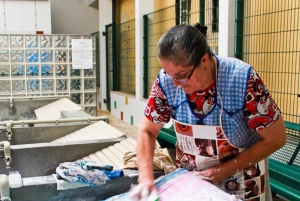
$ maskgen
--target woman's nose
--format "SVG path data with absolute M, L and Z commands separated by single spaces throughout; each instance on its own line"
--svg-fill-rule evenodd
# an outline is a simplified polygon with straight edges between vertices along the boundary
M 174 87 L 175 86 L 177 87 L 182 83 L 176 80 L 173 80 Z

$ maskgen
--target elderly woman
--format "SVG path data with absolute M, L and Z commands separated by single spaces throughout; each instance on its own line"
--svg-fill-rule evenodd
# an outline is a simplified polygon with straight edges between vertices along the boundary
M 176 149 L 176 166 L 185 167 L 180 157 L 184 154 L 188 154 L 195 159 L 195 166 L 194 170 L 203 179 L 218 186 L 226 192 L 239 195 L 242 200 L 257 196 L 264 200 L 271 200 L 268 178 L 267 157 L 285 144 L 286 138 L 286 133 L 281 113 L 259 75 L 249 64 L 237 59 L 217 56 L 210 50 L 206 40 L 206 28 L 197 24 L 193 26 L 185 25 L 175 26 L 168 30 L 160 39 L 158 43 L 158 57 L 161 69 L 153 85 L 150 95 L 138 133 L 138 154 L 139 176 L 138 180 L 140 192 L 155 190 L 152 160 L 156 139 L 163 124 L 173 121 L 177 137 L 183 136 L 190 142 L 189 149 L 177 142 Z M 261 190 L 253 192 L 244 184 L 248 181 L 244 176 L 244 170 L 258 163 L 260 164 L 261 173 L 255 176 L 255 185 L 259 185 Z M 224 152 L 216 151 L 217 156 L 198 155 L 196 142 L 211 140 L 211 150 L 224 150 Z M 231 180 L 239 181 L 239 188 L 236 192 L 226 190 L 225 184 Z M 227 143 L 230 149 L 217 149 Z M 220 155 L 227 156 L 227 160 L 219 160 Z M 220 130 L 224 137 L 218 137 Z M 188 132 L 186 128 L 191 128 Z M 252 188 L 258 189 L 258 186 Z

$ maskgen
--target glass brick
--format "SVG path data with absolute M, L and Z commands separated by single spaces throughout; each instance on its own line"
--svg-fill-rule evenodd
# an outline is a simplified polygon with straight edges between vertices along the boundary
M 59 92 L 68 91 L 68 80 L 66 79 L 57 79 L 56 82 L 56 91 Z
M 3 78 L 7 77 L 7 79 L 10 75 L 10 66 L 8 65 L 0 65 L 0 77 L 5 77 Z
M 94 79 L 85 79 L 84 82 L 84 90 L 87 91 L 95 90 L 96 82 L 96 80 Z
M 0 80 L 0 93 L 10 93 L 11 88 L 10 87 L 10 81 L 8 80 Z
M 71 49 L 72 45 L 72 39 L 81 39 L 81 36 L 76 36 L 72 35 L 74 36 L 69 36 L 69 46 Z
M 59 48 L 62 47 L 67 47 L 67 43 L 66 36 L 62 35 L 56 35 L 55 38 L 55 47 Z
M 84 109 L 86 113 L 92 116 L 96 116 L 97 109 L 95 108 L 97 107 L 85 107 Z
M 63 63 L 67 62 L 67 50 L 58 50 L 56 51 L 55 52 L 55 62 L 59 63 Z
M 95 43 L 96 39 L 94 36 L 83 36 L 83 39 L 92 39 L 92 48 L 95 48 L 95 45 L 96 41 Z
M 8 62 L 9 60 L 9 51 L 7 50 L 0 50 L 0 62 Z
M 24 62 L 24 51 L 22 50 L 11 50 L 11 62 Z
M 69 50 L 69 62 L 72 63 L 72 50 Z
M 44 77 L 52 77 L 53 75 L 53 65 L 41 65 L 41 76 Z
M 0 47 L 8 47 L 8 36 L 7 35 L 4 35 L 0 36 Z
M 77 104 L 81 104 L 81 94 L 79 93 L 71 93 L 70 96 L 70 100 Z
M 36 97 L 41 95 L 37 92 L 33 92 L 35 93 L 27 94 L 27 96 L 32 97 Z
M 55 96 L 55 94 L 51 93 L 46 93 L 42 94 L 42 96 Z
M 52 47 L 52 36 L 42 35 L 40 37 L 41 48 L 47 48 Z
M 11 35 L 10 38 L 10 43 L 11 47 L 23 47 L 23 36 L 21 35 Z
M 73 91 L 77 91 L 81 90 L 81 79 L 70 79 L 70 90 Z
M 12 92 L 15 93 L 25 93 L 25 80 L 12 80 Z
M 79 69 L 74 69 L 73 70 L 72 65 L 70 65 L 70 76 L 73 77 L 79 77 L 81 74 L 81 70 Z
M 38 56 L 39 58 L 38 54 L 38 50 L 27 50 L 26 53 L 27 62 L 38 62 Z
M 25 97 L 27 95 L 23 94 L 14 94 L 11 96 L 16 97 Z
M 84 104 L 87 105 L 95 105 L 96 103 L 96 93 L 85 93 L 84 96 Z
M 39 91 L 39 80 L 27 80 L 27 91 L 28 93 L 37 92 Z
M 69 93 L 65 93 L 61 92 L 63 93 L 57 93 L 58 96 L 63 96 L 68 98 L 69 97 Z
M 67 65 L 56 65 L 56 69 L 55 67 L 56 71 L 56 77 L 61 76 L 67 76 Z
M 48 79 L 40 81 L 42 82 L 42 92 L 53 92 L 54 86 L 54 80 L 52 79 Z
M 41 62 L 52 62 L 53 61 L 52 58 L 53 58 L 52 54 L 52 50 L 41 50 L 40 55 L 41 53 Z
M 25 75 L 25 66 L 23 65 L 12 65 L 12 77 L 24 77 Z
M 93 50 L 93 63 L 96 63 L 96 52 L 97 51 Z
M 26 41 L 26 47 L 29 48 L 33 48 L 38 47 L 38 36 L 34 35 L 27 35 L 26 37 L 25 35 Z
M 26 73 L 27 77 L 38 77 L 39 73 L 39 65 L 27 65 L 27 68 Z
M 84 69 L 84 77 L 94 77 L 95 76 L 94 72 L 95 74 L 94 68 L 95 70 L 95 66 L 94 64 L 93 69 Z

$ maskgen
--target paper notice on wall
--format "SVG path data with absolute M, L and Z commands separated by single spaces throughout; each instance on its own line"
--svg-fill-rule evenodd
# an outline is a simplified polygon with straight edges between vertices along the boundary
M 92 69 L 93 67 L 93 58 L 92 43 L 92 39 L 72 39 L 72 68 L 75 69 Z

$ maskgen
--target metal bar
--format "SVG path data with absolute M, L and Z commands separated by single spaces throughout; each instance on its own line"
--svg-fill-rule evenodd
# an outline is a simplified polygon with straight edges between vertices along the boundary
M 143 68 L 144 69 L 143 76 L 144 85 L 143 88 L 143 98 L 148 98 L 148 64 L 148 15 L 144 15 L 143 18 L 143 28 L 144 26 L 143 35 L 143 50 L 144 48 L 143 55 L 144 53 L 143 58 L 144 63 Z
M 300 147 L 300 142 L 299 142 L 294 152 L 293 152 L 291 157 L 289 161 L 288 162 L 289 165 L 292 165 L 294 162 L 296 158 L 299 153 Z
M 243 58 L 243 26 L 244 18 L 243 20 L 244 14 L 244 0 L 237 0 L 236 5 L 237 3 L 237 9 L 236 26 L 236 50 L 235 57 L 242 60 Z
M 14 100 L 25 99 L 29 99 L 31 100 L 36 99 L 40 99 L 38 100 L 45 98 L 45 99 L 54 98 L 68 98 L 71 96 L 67 95 L 55 95 L 53 96 L 38 96 L 22 97 L 15 97 L 17 96 L 11 97 L 2 97 L 1 96 L 0 101 L 5 100 Z
M 109 35 L 108 28 L 112 26 L 112 24 L 109 24 L 105 26 L 105 34 L 106 40 L 105 38 L 106 46 L 106 77 L 107 81 L 106 90 L 106 98 L 107 108 L 109 112 L 110 110 L 110 80 L 109 63 L 109 54 L 108 41 Z
M 205 23 L 205 0 L 200 0 L 200 9 L 199 13 L 200 12 L 199 16 L 200 20 L 199 18 L 199 23 L 203 26 Z
M 175 7 L 175 14 L 176 12 L 175 16 L 176 20 L 175 18 L 176 25 L 179 25 L 180 24 L 180 20 L 181 16 L 180 15 L 180 9 L 181 5 L 180 4 L 180 0 L 176 0 Z
M 14 125 L 34 124 L 38 124 L 53 123 L 57 124 L 60 123 L 80 122 L 85 122 L 98 121 L 102 120 L 107 122 L 108 123 L 109 118 L 106 116 L 100 116 L 102 117 L 97 117 L 79 118 L 70 118 L 66 119 L 48 120 L 30 120 L 12 121 L 8 121 L 0 122 L 0 126 L 5 126 L 8 124 L 6 123 L 11 123 L 12 127 Z
M 219 28 L 218 30 L 219 26 L 218 28 L 219 20 L 219 0 L 213 0 L 213 5 L 212 12 L 213 16 L 212 29 L 213 32 L 218 32 Z
M 112 48 L 113 62 L 112 60 L 113 66 L 113 91 L 118 91 L 119 89 L 119 85 L 118 80 L 119 82 L 119 77 L 117 61 L 117 29 L 116 24 L 114 21 L 112 24 Z

